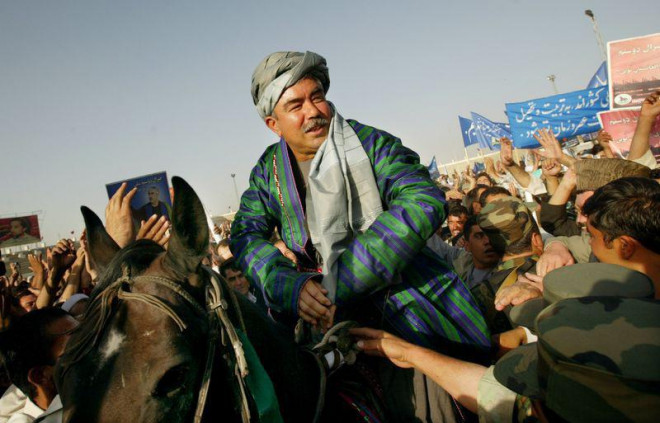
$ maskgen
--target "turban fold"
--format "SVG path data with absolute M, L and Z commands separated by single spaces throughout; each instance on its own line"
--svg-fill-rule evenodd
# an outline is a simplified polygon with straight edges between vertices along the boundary
M 325 58 L 313 52 L 274 52 L 261 61 L 253 73 L 252 77 L 251 92 L 254 103 L 260 116 L 264 118 L 271 115 L 280 97 L 285 90 L 296 83 L 305 76 L 310 76 L 319 80 L 323 86 L 325 92 L 328 91 L 330 83 L 328 70 Z

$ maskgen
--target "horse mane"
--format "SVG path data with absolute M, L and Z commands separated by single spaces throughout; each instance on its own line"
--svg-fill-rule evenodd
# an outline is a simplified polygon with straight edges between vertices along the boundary
M 113 258 L 104 272 L 100 281 L 91 293 L 88 305 L 85 311 L 80 324 L 73 332 L 71 337 L 67 344 L 65 352 L 59 359 L 58 366 L 61 370 L 59 377 L 63 377 L 71 366 L 83 358 L 97 345 L 108 323 L 118 308 L 121 300 L 116 297 L 121 286 L 121 277 L 126 276 L 135 276 L 143 273 L 156 258 L 165 251 L 161 246 L 150 240 L 138 240 L 118 252 Z

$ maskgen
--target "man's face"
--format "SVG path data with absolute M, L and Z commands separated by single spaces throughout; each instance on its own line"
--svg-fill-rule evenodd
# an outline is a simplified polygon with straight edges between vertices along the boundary
M 582 214 L 582 209 L 586 201 L 594 195 L 594 191 L 585 191 L 576 195 L 575 207 L 577 214 L 576 223 L 581 226 L 586 226 L 587 222 L 587 217 Z
M 225 270 L 225 279 L 234 290 L 244 295 L 248 295 L 250 285 L 247 279 L 240 270 L 236 270 L 229 268 Z
M 271 130 L 284 139 L 293 152 L 298 161 L 303 161 L 311 159 L 328 135 L 329 126 L 332 115 L 331 107 L 326 100 L 323 88 L 317 80 L 310 78 L 306 78 L 285 90 L 275 107 L 273 115 L 266 117 L 265 122 Z
M 493 186 L 489 178 L 485 176 L 479 176 L 481 177 L 477 178 L 476 183 L 479 185 L 485 185 L 489 187 Z
M 155 189 L 149 189 L 148 192 L 148 198 L 150 203 L 155 206 L 156 205 L 158 204 L 159 200 L 159 191 Z
M 488 237 L 478 225 L 473 225 L 470 231 L 469 238 L 466 242 L 466 246 L 465 247 L 468 252 L 472 253 L 475 264 L 477 268 L 487 268 L 494 267 L 500 259 L 500 257 L 492 246 Z
M 25 231 L 20 221 L 15 220 L 10 222 L 10 231 L 13 237 L 18 237 L 22 235 Z
M 599 230 L 591 225 L 589 221 L 587 221 L 587 230 L 591 236 L 590 239 L 590 243 L 593 254 L 597 257 L 600 262 L 614 264 L 618 264 L 619 258 L 611 242 L 606 241 L 604 234 Z
M 50 355 L 53 365 L 44 366 L 44 374 L 46 381 L 40 385 L 46 396 L 48 396 L 50 402 L 57 394 L 54 378 L 54 365 L 64 353 L 68 341 L 70 337 L 70 333 L 79 325 L 78 321 L 71 316 L 65 316 L 51 323 L 46 329 L 46 335 L 54 338 L 50 351 Z
M 463 214 L 459 216 L 455 216 L 449 215 L 447 222 L 448 228 L 450 232 L 452 237 L 459 235 L 463 230 L 464 225 L 467 220 L 467 215 Z
M 19 300 L 19 304 L 21 308 L 22 309 L 27 313 L 32 311 L 37 308 L 36 307 L 36 296 L 33 294 L 29 294 L 31 295 L 26 295 L 22 296 Z

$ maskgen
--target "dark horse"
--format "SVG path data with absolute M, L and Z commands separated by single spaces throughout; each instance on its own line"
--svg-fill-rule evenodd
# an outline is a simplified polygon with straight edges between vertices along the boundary
M 209 246 L 209 234 L 205 212 L 197 195 L 183 179 L 175 177 L 172 182 L 175 192 L 171 236 L 167 252 L 153 241 L 139 240 L 121 250 L 109 236 L 99 218 L 87 208 L 83 208 L 91 258 L 101 275 L 81 324 L 72 335 L 56 369 L 56 380 L 64 408 L 64 422 L 187 422 L 191 421 L 234 422 L 246 421 L 246 408 L 252 421 L 278 421 L 271 414 L 260 413 L 262 409 L 279 411 L 284 422 L 313 422 L 322 385 L 323 373 L 315 356 L 297 347 L 292 338 L 251 303 L 239 296 L 234 296 L 222 280 L 217 283 L 213 307 L 226 310 L 227 322 L 214 321 L 207 307 L 208 288 L 213 274 L 200 265 Z M 321 421 L 355 421 L 357 417 L 350 407 L 328 398 Z M 241 332 L 244 327 L 250 342 L 243 342 L 249 374 L 246 378 L 241 377 L 241 360 L 230 338 Z M 265 369 L 267 377 L 258 370 Z

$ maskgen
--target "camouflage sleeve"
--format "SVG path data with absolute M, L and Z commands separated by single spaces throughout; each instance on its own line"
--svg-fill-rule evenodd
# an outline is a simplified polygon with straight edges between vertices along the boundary
M 477 402 L 478 408 L 479 423 L 514 423 L 515 405 L 517 394 L 498 382 L 494 376 L 494 366 L 490 366 L 486 371 L 480 380 L 478 386 Z
M 562 236 L 548 239 L 545 244 L 546 247 L 554 242 L 558 242 L 564 245 L 571 253 L 577 263 L 588 263 L 589 261 L 592 250 L 590 244 L 590 235 L 586 232 L 584 232 L 580 235 L 566 237 Z

